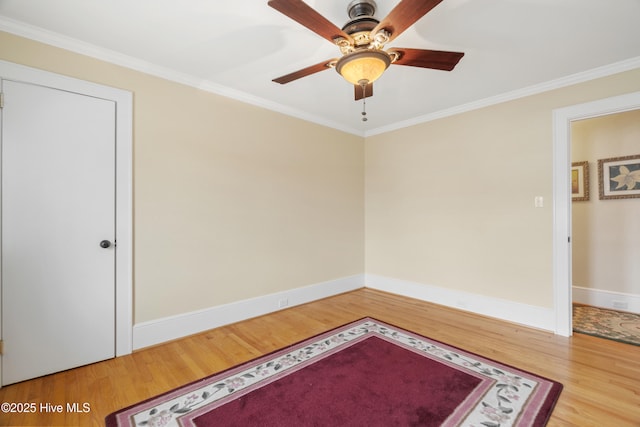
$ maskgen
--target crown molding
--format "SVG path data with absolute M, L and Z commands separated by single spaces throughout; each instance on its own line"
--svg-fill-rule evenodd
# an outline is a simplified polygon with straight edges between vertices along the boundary
M 208 92 L 262 108 L 362 137 L 365 135 L 362 130 L 351 127 L 293 108 L 225 86 L 146 61 L 76 39 L 5 17 L 0 16 L 0 30 L 12 34 L 110 63 Z
M 447 109 L 395 123 L 391 125 L 381 127 L 365 132 L 365 137 L 381 134 L 427 122 L 494 105 L 509 101 L 534 95 L 572 85 L 639 68 L 640 68 L 640 57 L 635 57 L 630 59 L 599 67 L 589 70 L 527 87 Z
M 339 123 L 278 103 L 187 74 L 183 73 L 88 43 L 15 20 L 0 15 L 0 30 L 16 35 L 114 64 L 185 85 L 269 110 L 362 137 L 368 137 L 455 115 L 552 90 L 634 69 L 640 68 L 640 56 L 560 78 L 465 104 L 365 131 Z

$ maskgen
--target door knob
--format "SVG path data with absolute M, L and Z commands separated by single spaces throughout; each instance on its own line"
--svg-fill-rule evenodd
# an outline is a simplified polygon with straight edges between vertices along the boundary
M 100 242 L 100 247 L 105 249 L 110 247 L 111 246 L 111 242 L 107 240 L 104 240 Z

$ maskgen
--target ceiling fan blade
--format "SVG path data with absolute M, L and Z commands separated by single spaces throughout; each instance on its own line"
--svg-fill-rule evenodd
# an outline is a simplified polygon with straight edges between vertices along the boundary
M 350 42 L 354 42 L 351 37 L 301 0 L 269 0 L 268 5 L 322 37 L 333 43 L 336 38 L 344 38 Z
M 302 69 L 286 75 L 276 78 L 271 81 L 282 84 L 285 84 L 290 82 L 324 70 L 332 68 L 329 64 L 334 60 L 328 60 Z
M 355 101 L 357 101 L 364 98 L 373 96 L 373 83 L 369 83 L 371 84 L 366 85 L 363 94 L 363 90 L 362 86 L 358 85 L 354 85 L 354 89 Z
M 449 71 L 453 70 L 460 60 L 464 55 L 465 53 L 434 50 L 429 50 L 406 48 L 392 48 L 389 50 L 400 54 L 400 56 L 393 64 L 410 66 L 434 69 Z
M 439 4 L 442 0 L 401 0 L 391 12 L 372 30 L 372 35 L 381 30 L 384 30 L 390 33 L 390 41 L 394 39 L 421 18 L 432 9 Z

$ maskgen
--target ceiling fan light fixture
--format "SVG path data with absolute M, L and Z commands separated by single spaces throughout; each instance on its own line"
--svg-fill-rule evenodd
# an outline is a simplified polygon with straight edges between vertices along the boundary
M 391 63 L 391 59 L 390 55 L 383 51 L 379 50 L 361 50 L 343 56 L 337 62 L 335 67 L 337 72 L 347 81 L 355 85 L 360 85 L 372 83 L 381 76 Z

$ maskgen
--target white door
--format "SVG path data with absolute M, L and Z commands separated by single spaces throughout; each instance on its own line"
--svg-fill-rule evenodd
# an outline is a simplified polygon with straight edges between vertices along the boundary
M 2 357 L 2 384 L 8 384 L 114 357 L 115 349 L 115 103 L 109 100 L 27 83 L 3 80 L 4 106 L 2 110 L 2 318 L 4 349 Z

